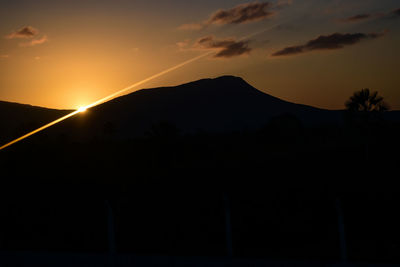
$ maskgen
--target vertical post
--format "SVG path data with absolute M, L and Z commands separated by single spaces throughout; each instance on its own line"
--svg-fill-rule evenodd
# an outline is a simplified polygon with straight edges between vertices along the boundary
M 342 204 L 340 198 L 337 198 L 336 201 L 336 206 L 338 221 L 338 227 L 340 242 L 340 253 L 342 263 L 347 261 L 347 253 L 345 235 L 344 220 L 343 215 Z
M 114 219 L 113 215 L 112 208 L 108 200 L 105 201 L 105 202 L 107 213 L 107 224 L 108 240 L 109 260 L 110 267 L 111 266 L 115 266 L 116 245 L 115 242 L 115 236 Z
M 228 256 L 231 258 L 233 257 L 232 235 L 231 219 L 230 208 L 229 198 L 227 192 L 224 192 L 223 195 L 224 206 L 225 212 L 225 217 L 226 237 L 226 243 Z

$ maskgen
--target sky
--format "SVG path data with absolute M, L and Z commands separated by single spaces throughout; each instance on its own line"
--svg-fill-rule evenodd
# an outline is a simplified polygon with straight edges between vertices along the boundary
M 344 109 L 344 103 L 354 92 L 363 88 L 369 88 L 383 96 L 392 109 L 400 109 L 400 77 L 399 73 L 400 45 L 400 2 L 396 0 L 279 0 L 257 1 L 215 0 L 190 1 L 184 0 L 19 0 L 0 0 L 0 100 L 23 103 L 59 109 L 74 109 L 84 106 L 166 69 L 206 52 L 213 51 L 211 55 L 151 81 L 136 89 L 176 85 L 204 78 L 210 78 L 226 75 L 240 76 L 259 90 L 288 101 L 329 109 Z

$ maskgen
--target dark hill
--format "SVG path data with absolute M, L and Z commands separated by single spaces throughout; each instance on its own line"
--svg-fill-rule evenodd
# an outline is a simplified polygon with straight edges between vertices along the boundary
M 78 132 L 86 136 L 97 135 L 109 130 L 114 132 L 119 137 L 135 136 L 142 135 L 151 130 L 153 126 L 162 123 L 167 123 L 186 133 L 201 131 L 210 132 L 227 132 L 256 129 L 267 123 L 273 117 L 287 113 L 294 115 L 305 123 L 337 122 L 340 118 L 340 112 L 317 109 L 309 106 L 290 103 L 264 93 L 256 89 L 240 78 L 231 76 L 225 76 L 213 79 L 204 79 L 174 87 L 166 87 L 151 89 L 144 89 L 115 99 L 93 108 L 67 123 L 69 127 L 78 122 L 79 128 Z
M 43 125 L 61 117 L 72 111 L 70 110 L 63 110 L 51 109 L 40 107 L 23 104 L 1 101 L 0 102 L 0 140 L 1 144 L 11 140 L 11 139 L 16 138 Z
M 165 125 L 182 133 L 209 132 L 230 132 L 257 129 L 265 125 L 273 118 L 285 114 L 298 119 L 305 125 L 338 124 L 342 121 L 342 111 L 335 111 L 320 109 L 305 105 L 291 103 L 269 95 L 254 88 L 241 78 L 232 76 L 223 76 L 215 79 L 204 79 L 172 87 L 165 87 L 139 90 L 130 94 L 122 96 L 92 108 L 86 112 L 47 130 L 47 135 L 52 133 L 87 138 L 110 136 L 121 138 L 142 136 L 152 131 L 160 125 Z M 0 142 L 4 142 L 22 135 L 72 111 L 70 110 L 57 110 L 0 101 Z M 399 121 L 399 112 L 388 112 L 386 118 L 391 121 Z
M 398 215 L 394 212 L 400 203 L 396 175 L 399 171 L 398 159 L 400 123 L 372 123 L 368 129 L 355 123 L 334 124 L 342 120 L 340 111 L 327 111 L 283 101 L 255 89 L 239 78 L 226 76 L 215 79 L 206 79 L 174 87 L 141 90 L 115 99 L 93 108 L 29 138 L 0 152 L 1 183 L 0 188 L 2 216 L 0 222 L 0 251 L 58 251 L 103 253 L 110 249 L 107 223 L 114 222 L 116 247 L 119 256 L 129 253 L 136 255 L 168 255 L 168 262 L 173 266 L 176 262 L 171 256 L 193 256 L 222 257 L 227 255 L 229 241 L 226 234 L 231 231 L 234 260 L 248 258 L 253 265 L 255 258 L 298 260 L 303 259 L 315 262 L 340 262 L 339 222 L 344 220 L 349 262 L 400 262 L 399 249 L 400 240 Z M 224 131 L 222 134 L 164 135 L 176 133 L 176 127 L 183 132 L 198 131 Z M 28 111 L 16 111 L 15 122 L 35 112 L 27 106 L 15 106 Z M 230 257 L 226 265 L 238 266 L 245 262 L 234 263 Z M 261 127 L 261 131 L 230 132 Z M 2 116 L 10 121 L 12 113 L 9 109 Z M 142 135 L 149 130 L 152 134 L 144 137 L 125 138 Z M 76 142 L 75 135 L 83 137 L 81 142 Z M 227 226 L 228 218 L 232 227 Z

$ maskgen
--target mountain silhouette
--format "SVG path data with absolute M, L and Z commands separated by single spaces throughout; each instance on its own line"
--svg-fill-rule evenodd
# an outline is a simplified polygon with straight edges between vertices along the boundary
M 28 132 L 38 128 L 41 126 L 59 118 L 73 111 L 71 110 L 62 110 L 52 109 L 29 105 L 3 101 L 0 101 L 0 142 L 5 143 L 3 142 L 9 141 L 13 138 L 16 138 Z
M 222 133 L 258 129 L 267 124 L 272 118 L 282 115 L 288 114 L 298 119 L 305 125 L 326 124 L 336 124 L 341 123 L 343 115 L 341 110 L 326 110 L 300 104 L 291 103 L 267 94 L 254 88 L 241 78 L 233 76 L 223 76 L 212 79 L 203 79 L 177 86 L 138 90 L 134 92 L 114 99 L 89 109 L 85 113 L 79 114 L 47 130 L 48 133 L 65 134 L 83 139 L 111 135 L 117 138 L 126 138 L 145 135 L 152 131 L 154 127 L 161 124 L 168 125 L 183 133 L 209 132 Z M 54 110 L 7 102 L 0 102 L 0 134 L 3 140 L 10 136 L 17 137 L 44 124 L 60 117 L 72 110 Z M 390 112 L 389 119 L 394 120 L 399 117 L 397 112 Z
M 227 217 L 231 218 L 234 258 L 263 258 L 334 260 L 339 259 L 339 249 L 336 202 L 340 198 L 345 216 L 346 229 L 350 229 L 348 252 L 355 262 L 382 259 L 399 261 L 397 246 L 400 238 L 386 239 L 398 231 L 398 221 L 392 211 L 399 205 L 399 196 L 393 173 L 398 172 L 398 159 L 400 127 L 399 122 L 371 123 L 367 132 L 364 126 L 345 122 L 342 111 L 331 111 L 288 102 L 259 91 L 240 78 L 228 76 L 213 79 L 205 79 L 177 86 L 141 90 L 119 97 L 78 114 L 0 152 L 1 187 L 4 232 L 0 232 L 0 248 L 4 251 L 41 251 L 104 252 L 109 248 L 107 231 L 111 216 L 106 216 L 105 199 L 108 213 L 115 215 L 116 243 L 118 253 L 133 253 L 137 255 L 227 256 Z M 38 127 L 69 112 L 4 102 L 0 102 L 0 124 L 17 138 L 33 127 Z M 370 156 L 365 160 L 365 141 L 368 141 Z M 392 120 L 396 120 L 396 113 L 389 113 Z M 363 192 L 370 194 L 369 200 Z
M 112 128 L 116 136 L 120 137 L 141 136 L 146 134 L 157 124 L 166 123 L 175 127 L 184 133 L 193 133 L 201 131 L 210 132 L 227 132 L 257 129 L 266 124 L 271 118 L 288 113 L 294 115 L 304 123 L 336 122 L 340 120 L 340 111 L 332 111 L 320 109 L 304 105 L 291 103 L 272 96 L 258 90 L 250 85 L 241 78 L 232 76 L 224 76 L 213 79 L 204 79 L 173 87 L 165 87 L 139 90 L 130 94 L 119 97 L 95 107 L 63 124 L 67 127 L 75 127 L 72 125 L 79 125 L 79 130 L 73 132 L 85 136 L 90 136 L 103 133 L 107 127 Z

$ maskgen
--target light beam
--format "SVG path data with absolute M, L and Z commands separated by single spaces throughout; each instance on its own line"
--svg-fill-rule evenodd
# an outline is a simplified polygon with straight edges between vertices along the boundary
M 0 151 L 1 150 L 18 142 L 28 137 L 45 129 L 62 121 L 79 113 L 81 111 L 76 110 L 76 111 L 70 113 L 58 119 L 43 126 L 37 129 L 22 136 L 0 147 Z
M 77 114 L 85 111 L 89 108 L 93 107 L 109 100 L 115 97 L 136 87 L 152 80 L 175 70 L 209 55 L 215 52 L 213 51 L 208 51 L 208 52 L 195 57 L 185 61 L 179 64 L 160 72 L 145 79 L 107 96 L 96 101 L 86 106 L 81 107 L 77 110 L 70 113 L 56 120 L 45 125 L 22 136 L 0 147 L 0 151 L 10 146 L 39 132 L 60 122 Z
M 81 113 L 86 111 L 87 109 L 87 107 L 80 107 L 77 111 Z
M 208 52 L 192 58 L 172 67 L 160 72 L 145 79 L 120 90 L 116 92 L 98 100 L 86 106 L 78 108 L 79 109 L 64 116 L 37 129 L 22 136 L 0 147 L 0 151 L 26 138 L 60 122 L 77 114 L 85 111 L 89 108 L 93 107 L 109 100 L 136 87 L 152 80 L 175 70 L 209 55 L 216 52 L 214 51 L 208 51 Z M 274 28 L 280 24 L 276 24 L 272 26 L 257 32 L 251 34 L 241 38 L 239 40 L 247 39 L 257 35 L 261 34 L 270 30 Z

